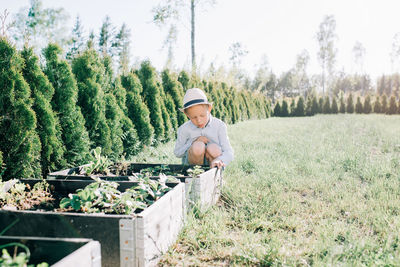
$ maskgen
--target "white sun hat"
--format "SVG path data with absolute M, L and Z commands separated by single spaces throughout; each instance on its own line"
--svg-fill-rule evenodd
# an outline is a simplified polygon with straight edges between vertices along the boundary
M 207 97 L 203 91 L 201 89 L 197 88 L 192 88 L 187 90 L 183 99 L 183 107 L 178 109 L 183 112 L 184 112 L 184 110 L 190 107 L 195 105 L 202 104 L 212 105 L 212 103 L 208 102 Z

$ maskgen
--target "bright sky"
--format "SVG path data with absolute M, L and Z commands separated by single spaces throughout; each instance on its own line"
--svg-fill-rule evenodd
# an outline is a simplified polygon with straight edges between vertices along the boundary
M 334 15 L 336 22 L 336 29 L 338 54 L 336 68 L 351 72 L 355 70 L 352 50 L 356 41 L 361 42 L 366 50 L 364 69 L 374 77 L 383 73 L 391 73 L 390 54 L 394 35 L 400 31 L 400 1 L 396 0 L 239 0 L 216 0 L 216 5 L 199 11 L 196 18 L 196 45 L 197 61 L 203 70 L 213 61 L 217 67 L 221 65 L 229 66 L 229 46 L 239 41 L 249 52 L 241 63 L 251 76 L 255 73 L 256 66 L 260 64 L 265 54 L 273 71 L 278 74 L 294 66 L 297 55 L 305 48 L 309 53 L 311 58 L 308 73 L 320 72 L 317 57 L 318 46 L 315 36 L 325 15 Z M 132 31 L 132 57 L 136 59 L 150 59 L 157 69 L 161 69 L 166 62 L 167 51 L 161 49 L 167 29 L 161 30 L 153 24 L 151 9 L 161 0 L 43 0 L 44 7 L 63 7 L 71 16 L 69 21 L 71 30 L 77 14 L 81 17 L 86 33 L 93 28 L 97 34 L 106 15 L 109 15 L 113 24 L 119 28 L 124 21 Z M 175 66 L 179 68 L 190 65 L 190 31 L 189 16 L 186 21 L 181 24 L 175 56 Z M 12 15 L 24 6 L 29 6 L 29 0 L 0 0 L 0 11 L 7 9 Z

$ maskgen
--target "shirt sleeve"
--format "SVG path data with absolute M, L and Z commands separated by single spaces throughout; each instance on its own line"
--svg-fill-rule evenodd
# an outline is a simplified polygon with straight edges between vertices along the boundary
M 223 123 L 219 129 L 218 136 L 222 152 L 221 156 L 220 156 L 216 159 L 220 159 L 221 160 L 227 165 L 233 160 L 234 156 L 234 152 L 230 144 L 229 138 L 227 134 L 227 127 L 225 123 Z
M 182 127 L 179 127 L 177 133 L 177 139 L 175 145 L 174 153 L 176 157 L 181 158 L 183 157 L 185 153 L 190 147 L 192 143 L 190 139 L 189 133 L 187 129 L 186 129 L 183 124 Z

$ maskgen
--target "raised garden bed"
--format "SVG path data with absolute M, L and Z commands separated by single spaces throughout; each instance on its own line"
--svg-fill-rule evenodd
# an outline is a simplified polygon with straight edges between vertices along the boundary
M 11 256 L 15 251 L 15 243 L 23 245 L 27 249 L 30 255 L 28 264 L 34 264 L 35 266 L 41 263 L 46 263 L 50 266 L 59 267 L 68 267 L 72 266 L 77 267 L 101 267 L 101 261 L 100 244 L 98 241 L 94 241 L 90 239 L 76 238 L 54 238 L 32 237 L 0 236 L 0 246 L 13 243 L 12 246 L 7 247 L 7 250 Z M 21 252 L 27 254 L 26 249 L 19 247 L 17 253 Z
M 125 163 L 123 167 L 119 166 L 109 168 L 109 173 L 94 173 L 95 176 L 108 181 L 115 181 L 119 182 L 124 181 L 134 181 L 138 175 L 144 174 L 149 175 L 151 179 L 158 179 L 160 174 L 161 173 L 175 177 L 185 184 L 185 191 L 187 195 L 186 208 L 190 208 L 192 204 L 197 204 L 202 208 L 206 208 L 216 203 L 220 196 L 220 192 L 222 185 L 222 170 L 215 168 L 210 169 L 208 166 L 200 166 L 205 172 L 197 174 L 189 171 L 195 169 L 195 165 L 163 164 Z M 85 181 L 92 180 L 91 175 L 85 175 L 85 167 L 89 165 L 85 165 L 55 172 L 48 174 L 48 179 L 63 181 L 76 180 Z
M 0 210 L 0 225 L 8 228 L 4 233 L 8 235 L 23 236 L 55 237 L 62 238 L 70 237 L 81 238 L 90 238 L 94 240 L 98 240 L 101 244 L 102 266 L 151 266 L 156 264 L 161 254 L 167 251 L 168 247 L 175 241 L 183 224 L 185 211 L 184 210 L 185 196 L 184 185 L 180 183 L 172 183 L 168 184 L 172 189 L 148 207 L 141 211 L 132 215 L 101 214 L 97 213 L 88 214 L 73 212 L 61 212 L 38 210 Z M 88 184 L 93 183 L 95 180 L 70 180 L 66 181 L 55 179 L 48 180 L 52 192 L 58 199 L 65 197 Z M 137 182 L 121 181 L 118 188 L 121 192 L 138 184 Z M 38 180 L 26 179 L 20 181 L 33 185 Z

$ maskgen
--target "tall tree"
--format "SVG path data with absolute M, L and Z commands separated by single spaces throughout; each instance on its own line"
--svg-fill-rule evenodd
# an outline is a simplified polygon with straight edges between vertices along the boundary
M 50 42 L 56 42 L 61 45 L 65 45 L 68 40 L 66 27 L 69 16 L 67 12 L 62 8 L 55 9 L 51 8 L 43 8 L 42 0 L 30 0 L 30 8 L 23 8 L 16 14 L 15 18 L 16 24 L 13 32 L 13 36 L 19 47 L 23 47 L 27 42 L 35 48 L 35 52 L 37 53 Z
M 3 162 L 7 167 L 2 178 L 6 179 L 28 177 L 41 177 L 40 156 L 40 148 L 41 150 L 40 140 L 35 130 L 37 125 L 35 112 L 33 111 L 30 96 L 31 94 L 29 86 L 24 79 L 22 74 L 23 60 L 15 48 L 4 37 L 0 37 L 0 129 L 0 150 L 3 154 Z
M 22 72 L 26 82 L 28 83 L 31 89 L 31 97 L 33 100 L 33 110 L 35 111 L 37 119 L 37 131 L 39 135 L 41 143 L 41 165 L 44 178 L 50 172 L 67 166 L 64 157 L 65 148 L 62 142 L 59 122 L 51 106 L 51 100 L 54 94 L 54 89 L 48 79 L 42 71 L 39 64 L 39 59 L 34 53 L 32 48 L 25 47 L 22 51 L 21 54 L 25 62 Z
M 185 10 L 190 9 L 190 31 L 192 68 L 192 72 L 195 73 L 196 71 L 196 64 L 195 41 L 195 36 L 196 22 L 195 18 L 196 12 L 200 4 L 206 5 L 204 4 L 214 5 L 216 0 L 166 0 L 154 8 L 153 9 L 153 20 L 155 24 L 160 26 L 169 25 L 169 29 L 173 28 L 177 29 L 175 24 L 179 21 L 183 22 L 182 21 L 183 14 Z
M 322 80 L 323 94 L 325 93 L 326 83 L 326 73 L 330 78 L 333 76 L 334 66 L 336 58 L 337 50 L 335 47 L 335 41 L 337 37 L 335 32 L 336 28 L 336 21 L 333 15 L 329 15 L 324 17 L 323 22 L 319 26 L 319 30 L 316 36 L 319 46 L 318 57 L 322 70 Z
M 77 84 L 69 64 L 61 58 L 62 50 L 57 44 L 49 44 L 44 50 L 44 54 L 46 61 L 44 71 L 54 89 L 54 94 L 51 101 L 52 107 L 58 116 L 61 127 L 61 137 L 66 149 L 64 156 L 68 164 L 73 165 L 80 165 L 85 164 L 89 161 L 90 143 L 89 136 L 85 126 L 85 121 L 80 108 L 77 104 L 78 92 Z
M 307 75 L 307 68 L 310 60 L 310 56 L 307 50 L 303 50 L 298 56 L 297 54 L 296 64 L 294 70 L 294 79 L 293 84 L 295 88 L 297 88 L 299 94 L 303 96 L 304 98 L 306 95 L 308 90 L 310 90 L 310 83 L 309 79 Z
M 115 37 L 113 45 L 112 45 L 116 51 L 115 52 L 115 53 L 118 57 L 118 61 L 119 65 L 118 68 L 119 72 L 124 74 L 128 73 L 129 69 L 130 51 L 130 40 L 131 34 L 129 29 L 125 23 L 124 22 L 119 31 Z
M 72 35 L 70 41 L 70 46 L 69 50 L 66 55 L 67 60 L 72 60 L 75 56 L 82 52 L 85 47 L 85 39 L 83 35 L 83 28 L 80 17 L 78 16 L 77 15 L 74 27 L 72 31 Z
M 109 54 L 107 55 L 112 56 L 114 55 L 113 46 L 113 40 L 115 33 L 115 27 L 112 25 L 111 20 L 109 16 L 106 16 L 101 27 L 99 37 L 99 44 L 98 42 L 99 48 L 99 52 L 104 55 L 105 54 Z

